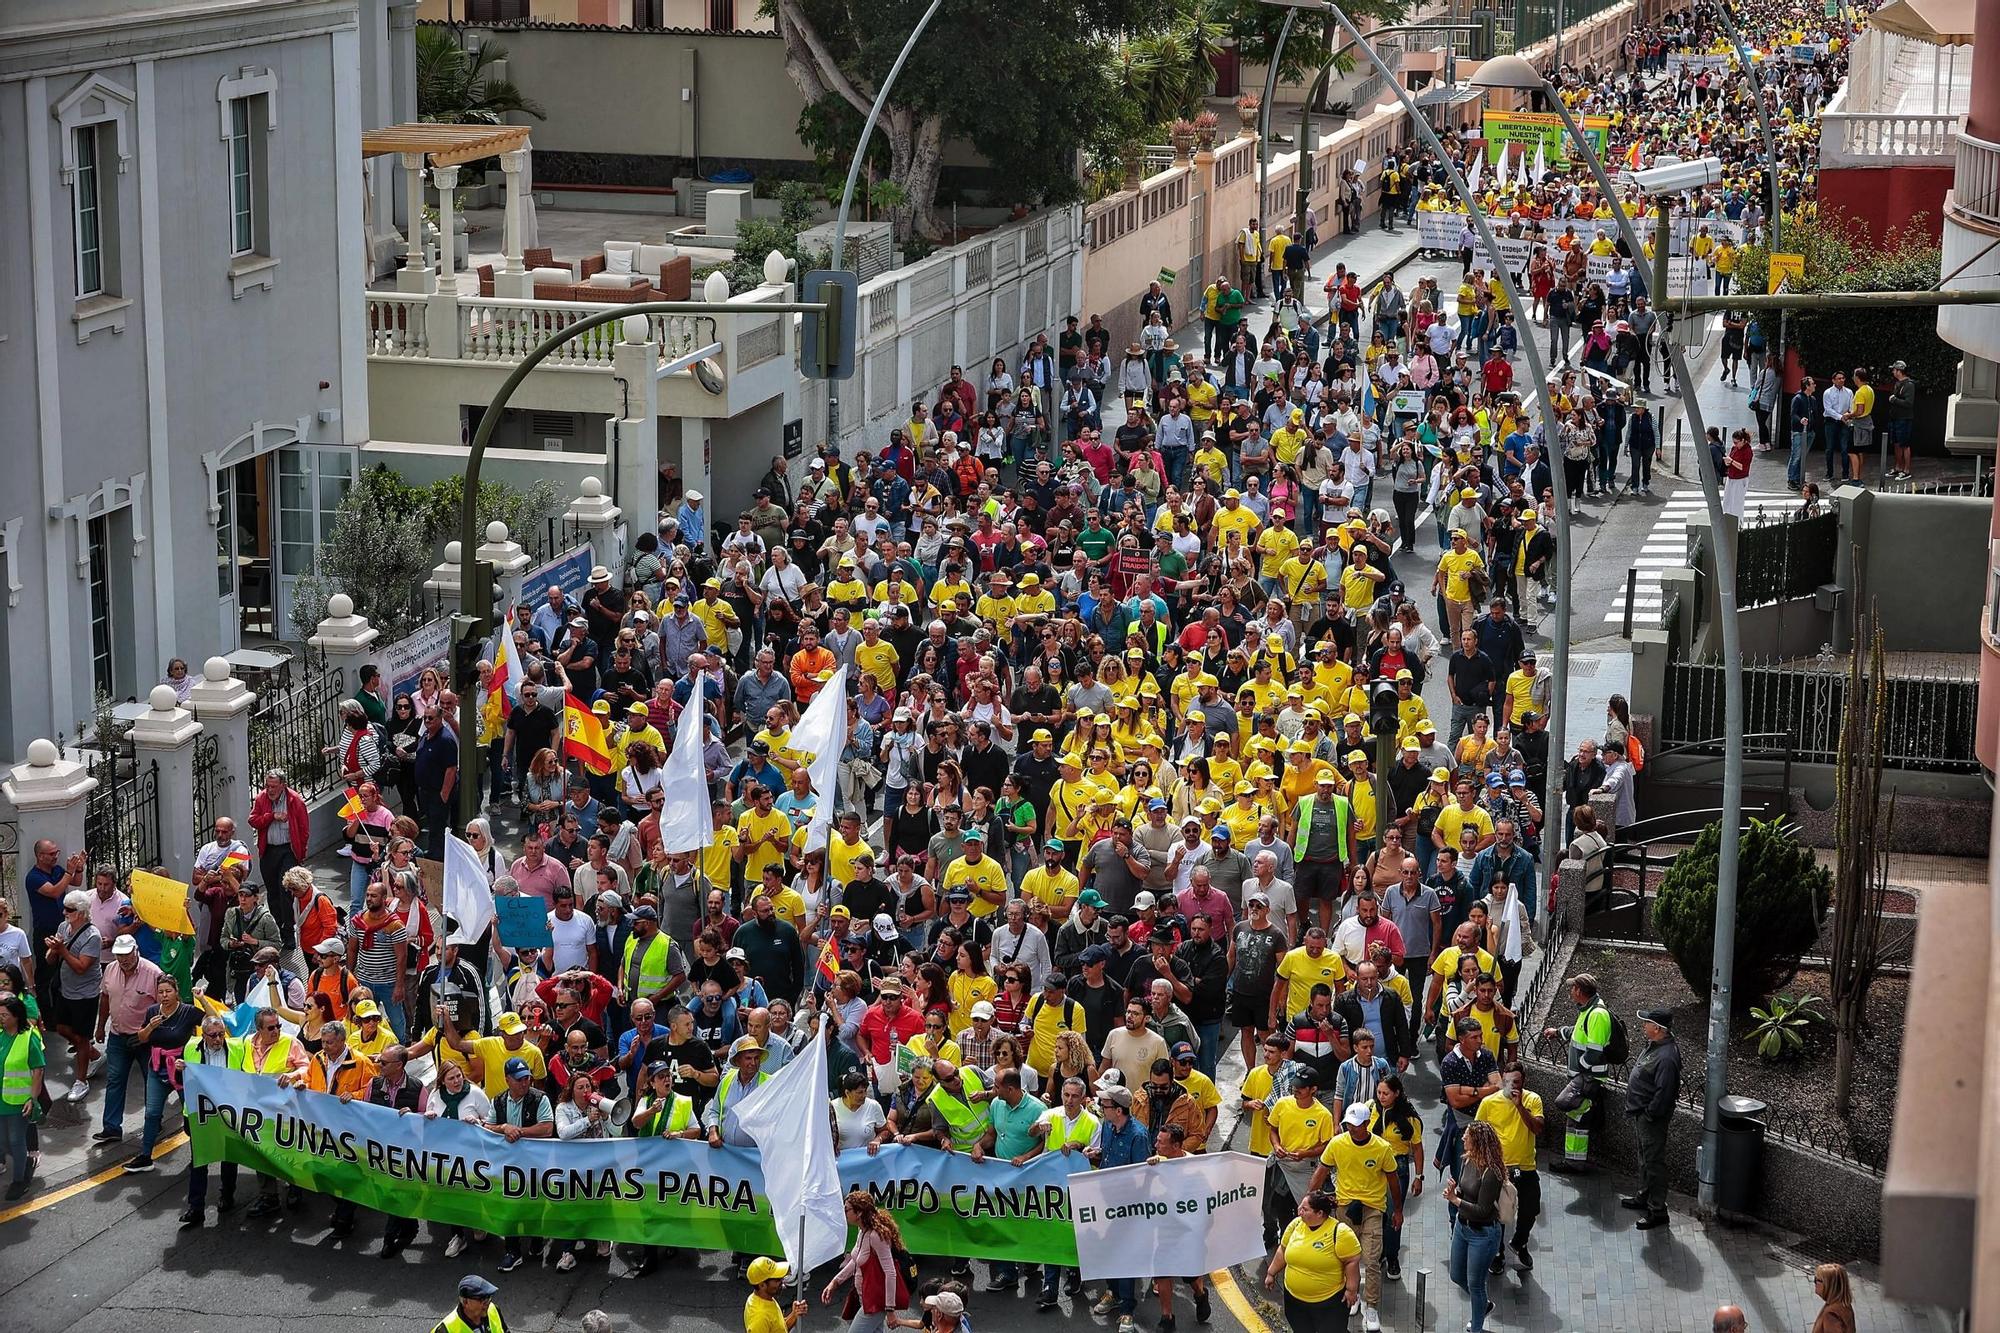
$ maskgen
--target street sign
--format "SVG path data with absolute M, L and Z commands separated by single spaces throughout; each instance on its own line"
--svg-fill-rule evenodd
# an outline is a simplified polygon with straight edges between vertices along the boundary
M 1174 269 L 1162 266 L 1157 275 L 1157 279 L 1163 287 L 1170 286 L 1175 282 L 1177 274 Z
M 794 419 L 784 424 L 782 438 L 783 455 L 787 460 L 801 458 L 803 450 L 803 419 Z
M 800 372 L 807 378 L 848 380 L 854 373 L 858 304 L 858 274 L 845 270 L 815 270 L 807 272 L 800 281 L 800 302 L 827 302 L 831 308 L 823 315 L 807 314 L 801 321 Z
M 1768 294 L 1777 294 L 1788 280 L 1803 280 L 1806 265 L 1803 255 L 1798 253 L 1772 252 L 1769 256 L 1768 283 Z

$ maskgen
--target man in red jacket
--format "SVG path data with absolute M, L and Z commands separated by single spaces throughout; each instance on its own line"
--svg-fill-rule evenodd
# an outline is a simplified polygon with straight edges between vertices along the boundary
M 293 895 L 282 888 L 285 872 L 306 860 L 310 831 L 310 815 L 304 799 L 290 786 L 284 770 L 274 768 L 266 774 L 262 791 L 255 797 L 248 821 L 257 833 L 260 874 L 267 900 L 280 928 L 284 948 L 289 951 L 297 946 Z

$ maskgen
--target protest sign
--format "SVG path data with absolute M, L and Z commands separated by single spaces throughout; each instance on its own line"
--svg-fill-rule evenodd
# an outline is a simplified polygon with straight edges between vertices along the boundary
M 1262 1257 L 1262 1195 L 1265 1161 L 1238 1152 L 1186 1156 L 1170 1161 L 1082 1173 L 1069 1179 L 1079 1271 L 1085 1279 L 1150 1277 L 1165 1273 L 1205 1273 Z
M 1497 163 L 1505 150 L 1517 160 L 1523 151 L 1532 158 L 1539 147 L 1547 164 L 1553 167 L 1566 166 L 1569 160 L 1567 134 L 1561 117 L 1552 113 L 1518 112 L 1487 110 L 1481 118 L 1488 162 Z M 1606 152 L 1610 121 L 1605 116 L 1583 116 L 1579 126 L 1600 157 Z
M 579 547 L 559 555 L 528 572 L 522 583 L 524 600 L 540 606 L 547 587 L 553 585 L 560 587 L 565 597 L 575 601 L 588 586 L 588 576 L 595 563 L 594 547 L 587 543 Z
M 390 683 L 391 697 L 402 694 L 414 695 L 424 668 L 435 666 L 444 669 L 450 646 L 450 622 L 447 616 L 425 624 L 380 651 L 377 662 L 383 675 Z
M 129 894 L 135 913 L 143 923 L 168 934 L 193 935 L 194 929 L 187 907 L 189 890 L 186 884 L 145 871 L 135 870 L 130 875 Z
M 522 1140 L 513 1144 L 480 1127 L 277 1086 L 275 1080 L 213 1066 L 189 1065 L 185 1093 L 196 1165 L 228 1161 L 392 1215 L 507 1234 L 774 1254 L 781 1249 L 756 1151 L 665 1137 L 590 1141 Z M 1051 1154 L 1017 1167 L 990 1158 L 975 1165 L 967 1155 L 891 1145 L 872 1155 L 857 1149 L 839 1154 L 842 1187 L 867 1189 L 896 1220 L 910 1252 L 1067 1265 L 1076 1263 L 1065 1159 Z M 1253 1212 L 1247 1235 L 1259 1238 Z
M 511 949 L 552 947 L 553 938 L 547 917 L 547 902 L 537 895 L 498 897 L 494 899 L 498 936 L 501 944 Z

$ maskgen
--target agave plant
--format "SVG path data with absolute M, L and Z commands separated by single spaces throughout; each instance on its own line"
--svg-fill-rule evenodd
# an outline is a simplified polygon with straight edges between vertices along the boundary
M 1752 1025 L 1748 1034 L 1756 1039 L 1759 1058 L 1770 1061 L 1792 1058 L 1803 1052 L 1805 1034 L 1813 1024 L 1828 1022 L 1828 1016 L 1822 999 L 1815 995 L 1781 995 L 1772 996 L 1765 1007 L 1753 1006 L 1751 1010 Z

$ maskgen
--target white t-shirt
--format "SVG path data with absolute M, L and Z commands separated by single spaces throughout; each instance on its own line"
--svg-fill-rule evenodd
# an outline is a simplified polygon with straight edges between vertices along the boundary
M 0 965 L 18 965 L 23 958 L 29 955 L 31 948 L 27 935 L 19 926 L 11 925 L 0 931 Z
M 878 1102 L 872 1097 L 864 1098 L 859 1109 L 850 1109 L 843 1098 L 833 1098 L 832 1110 L 838 1136 L 836 1149 L 864 1148 L 886 1122 L 886 1115 Z
M 562 921 L 553 910 L 548 917 L 549 925 L 554 942 L 553 967 L 557 973 L 575 968 L 588 966 L 588 946 L 594 941 L 595 925 L 591 918 L 581 911 L 574 911 L 568 921 Z

